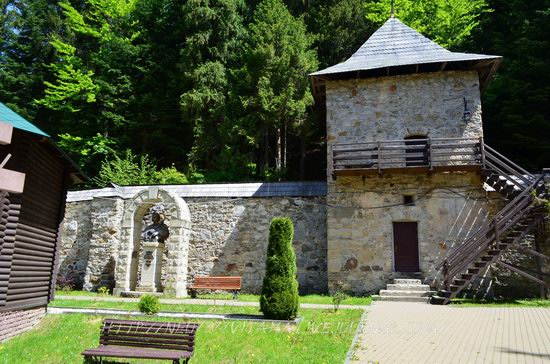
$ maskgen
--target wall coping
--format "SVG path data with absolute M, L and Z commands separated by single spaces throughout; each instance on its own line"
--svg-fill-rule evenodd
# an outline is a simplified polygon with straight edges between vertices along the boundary
M 175 194 L 183 198 L 198 197 L 314 197 L 327 195 L 327 182 L 315 181 L 317 182 L 288 182 L 266 183 L 246 183 L 224 184 L 206 184 L 184 185 L 158 185 L 159 188 Z M 120 186 L 113 184 L 113 187 L 68 192 L 66 202 L 74 202 L 90 200 L 94 198 L 109 197 L 118 197 L 124 199 L 130 199 L 141 191 L 150 187 L 149 185 L 131 186 Z

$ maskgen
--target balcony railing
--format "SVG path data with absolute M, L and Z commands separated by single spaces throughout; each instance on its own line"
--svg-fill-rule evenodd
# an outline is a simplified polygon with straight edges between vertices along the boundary
M 423 139 L 393 140 L 350 144 L 336 144 L 331 146 L 332 160 L 332 171 L 334 175 L 372 172 L 381 173 L 385 171 L 396 170 L 403 172 L 425 170 L 468 170 L 481 168 L 484 163 L 483 139 L 479 138 L 427 138 Z

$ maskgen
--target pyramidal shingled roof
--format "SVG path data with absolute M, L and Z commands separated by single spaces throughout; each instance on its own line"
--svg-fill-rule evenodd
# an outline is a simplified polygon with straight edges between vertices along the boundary
M 499 60 L 500 56 L 452 52 L 442 47 L 401 22 L 396 18 L 392 17 L 380 28 L 347 60 L 341 63 L 313 73 L 309 76 L 317 76 L 332 75 L 350 72 L 372 70 L 389 67 L 435 63 L 448 62 Z

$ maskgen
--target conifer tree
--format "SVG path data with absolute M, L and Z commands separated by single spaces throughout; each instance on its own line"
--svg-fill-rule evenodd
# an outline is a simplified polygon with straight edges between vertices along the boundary
M 272 219 L 270 227 L 266 266 L 266 274 L 263 281 L 262 294 L 260 298 L 260 309 L 266 318 L 271 319 L 278 319 L 285 320 L 294 319 L 297 314 L 299 305 L 298 298 L 298 283 L 296 279 L 296 257 L 292 246 L 293 234 L 294 234 L 292 221 L 287 217 L 281 217 Z

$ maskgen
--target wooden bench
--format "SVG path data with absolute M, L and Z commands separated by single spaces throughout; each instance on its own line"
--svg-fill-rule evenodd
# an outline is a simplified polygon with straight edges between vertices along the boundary
M 195 298 L 197 294 L 197 290 L 222 290 L 229 291 L 233 293 L 233 299 L 236 299 L 238 294 L 241 289 L 241 277 L 227 277 L 205 276 L 196 276 L 194 282 L 192 285 L 188 287 L 189 292 L 191 297 Z
M 97 348 L 85 350 L 81 353 L 88 364 L 98 359 L 100 363 L 102 357 L 111 357 L 164 360 L 170 360 L 174 363 L 187 363 L 193 354 L 195 343 L 195 334 L 200 324 L 180 322 L 158 322 L 125 320 L 105 319 L 102 326 L 100 336 L 100 344 Z

